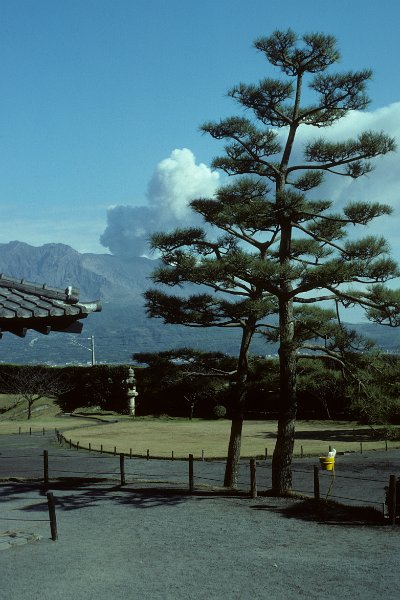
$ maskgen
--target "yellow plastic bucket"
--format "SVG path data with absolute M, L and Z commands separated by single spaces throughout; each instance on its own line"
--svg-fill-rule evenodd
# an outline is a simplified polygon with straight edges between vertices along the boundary
M 330 471 L 334 470 L 334 467 L 335 457 L 319 457 L 320 463 L 321 468 L 324 470 Z

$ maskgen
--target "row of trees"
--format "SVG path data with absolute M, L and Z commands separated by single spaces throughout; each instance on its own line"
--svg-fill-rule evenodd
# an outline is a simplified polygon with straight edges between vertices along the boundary
M 304 355 L 298 365 L 298 398 L 300 418 L 337 419 L 355 419 L 373 427 L 378 424 L 398 424 L 400 420 L 400 358 L 380 353 L 372 348 L 369 352 L 348 354 L 344 368 L 339 362 L 323 355 L 317 356 Z M 166 414 L 171 416 L 208 418 L 219 415 L 214 412 L 215 407 L 221 405 L 226 409 L 226 416 L 230 418 L 235 390 L 236 358 L 219 353 L 206 353 L 185 348 L 157 353 L 138 353 L 134 355 L 135 361 L 147 368 L 137 369 L 137 385 L 139 394 L 137 415 Z M 274 419 L 279 411 L 279 359 L 249 356 L 249 368 L 246 390 L 245 418 Z
M 120 365 L 115 366 L 99 365 L 88 367 L 50 367 L 39 365 L 26 365 L 20 366 L 2 364 L 0 368 L 0 393 L 12 395 L 15 399 L 6 409 L 19 407 L 26 412 L 27 419 L 31 419 L 34 410 L 39 401 L 48 398 L 56 400 L 63 412 L 70 412 L 83 407 L 97 407 L 102 410 L 107 410 L 128 413 L 128 366 Z
M 203 218 L 204 226 L 154 234 L 151 247 L 161 255 L 163 265 L 154 272 L 155 283 L 173 287 L 188 283 L 201 285 L 198 294 L 182 296 L 166 293 L 157 288 L 146 292 L 146 304 L 149 316 L 192 327 L 238 327 L 241 331 L 241 342 L 232 378 L 231 414 L 232 422 L 225 476 L 225 486 L 236 486 L 249 371 L 249 346 L 254 334 L 279 342 L 279 415 L 277 440 L 272 463 L 272 482 L 275 493 L 284 495 L 291 487 L 291 467 L 295 431 L 299 361 L 304 351 L 327 354 L 350 377 L 347 359 L 362 348 L 353 334 L 347 333 L 340 320 L 340 309 L 355 306 L 362 307 L 370 320 L 392 326 L 400 324 L 400 293 L 384 285 L 399 274 L 398 267 L 390 257 L 386 239 L 370 235 L 362 236 L 362 229 L 380 216 L 390 214 L 391 209 L 386 203 L 349 201 L 346 205 L 334 207 L 332 201 L 316 194 L 326 175 L 356 179 L 372 171 L 371 160 L 395 150 L 394 139 L 381 132 L 363 131 L 354 139 L 332 141 L 321 133 L 352 111 L 365 109 L 369 102 L 365 90 L 372 71 L 331 72 L 330 67 L 340 59 L 334 37 L 320 34 L 303 35 L 300 39 L 290 29 L 257 39 L 253 45 L 281 75 L 275 78 L 267 77 L 255 85 L 241 83 L 227 92 L 247 113 L 202 125 L 202 131 L 226 143 L 223 155 L 214 159 L 212 165 L 232 177 L 233 181 L 221 187 L 213 198 L 198 198 L 191 202 L 192 210 Z M 320 136 L 304 140 L 303 131 L 316 128 Z
M 347 357 L 345 369 L 328 357 L 304 357 L 299 364 L 298 374 L 299 417 L 304 418 L 335 419 L 354 418 L 370 425 L 400 423 L 400 358 L 371 351 L 363 354 L 354 353 Z M 208 418 L 231 417 L 232 400 L 235 396 L 235 357 L 217 353 L 207 353 L 185 349 L 180 349 L 152 354 L 144 353 L 134 355 L 135 360 L 146 367 L 136 369 L 137 390 L 139 394 L 136 415 L 154 415 L 167 414 L 171 416 Z M 40 366 L 24 366 L 0 365 L 0 392 L 12 394 L 15 401 L 1 410 L 20 407 L 29 420 L 38 401 L 44 398 L 54 398 L 64 412 L 72 412 L 87 407 L 126 414 L 128 410 L 128 367 L 100 365 L 93 368 L 77 367 L 52 368 Z M 245 418 L 274 419 L 279 411 L 279 364 L 277 359 L 250 356 L 246 395 Z

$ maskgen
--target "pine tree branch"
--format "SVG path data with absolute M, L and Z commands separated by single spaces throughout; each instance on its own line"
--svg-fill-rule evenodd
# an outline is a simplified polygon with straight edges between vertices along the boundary
M 327 296 L 315 296 L 307 298 L 298 297 L 297 295 L 293 297 L 293 301 L 296 303 L 303 304 L 313 304 L 321 302 L 335 300 L 337 296 L 334 294 Z
M 344 253 L 344 249 L 340 246 L 332 241 L 317 234 L 304 227 L 298 222 L 292 222 L 292 226 L 301 231 L 316 241 L 322 244 L 327 245 L 332 248 L 336 249 L 338 251 L 342 254 Z M 333 219 L 330 220 L 337 222 Z

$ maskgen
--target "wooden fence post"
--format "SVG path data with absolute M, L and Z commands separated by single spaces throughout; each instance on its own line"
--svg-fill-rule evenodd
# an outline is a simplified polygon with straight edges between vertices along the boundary
M 126 481 L 125 480 L 124 459 L 124 454 L 122 453 L 120 453 L 120 482 L 121 486 L 125 485 Z
M 397 500 L 396 496 L 397 496 L 396 492 L 397 482 L 395 475 L 390 475 L 389 482 L 388 497 L 388 501 L 389 525 L 395 525 L 396 519 L 396 506 Z
M 268 449 L 269 448 L 265 447 L 265 461 L 268 457 Z
M 192 492 L 193 492 L 194 488 L 194 480 L 193 461 L 193 454 L 189 454 L 189 491 Z
M 250 462 L 250 470 L 251 490 L 251 497 L 256 499 L 257 495 L 257 490 L 256 469 L 256 459 L 251 457 Z
M 48 483 L 49 479 L 48 460 L 48 452 L 49 451 L 45 450 L 43 452 L 43 469 L 44 473 L 43 480 L 44 478 L 44 483 Z
M 47 492 L 48 509 L 49 515 L 51 535 L 51 539 L 55 542 L 58 538 L 57 526 L 56 515 L 54 499 L 52 492 Z
M 320 500 L 320 494 L 319 475 L 319 470 L 318 466 L 314 466 L 314 498 L 317 502 L 318 501 Z

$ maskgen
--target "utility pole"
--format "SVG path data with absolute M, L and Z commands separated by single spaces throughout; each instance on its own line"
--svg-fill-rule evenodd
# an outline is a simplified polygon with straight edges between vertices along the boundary
M 94 335 L 92 335 L 90 339 L 91 341 L 91 346 L 92 366 L 96 365 L 95 364 L 95 348 Z
M 95 339 L 93 334 L 92 336 L 87 338 L 83 338 L 83 340 L 86 340 L 90 341 L 90 347 L 84 345 L 80 343 L 75 339 L 71 339 L 71 343 L 76 346 L 79 346 L 91 352 L 91 366 L 93 366 L 96 364 L 95 357 Z

